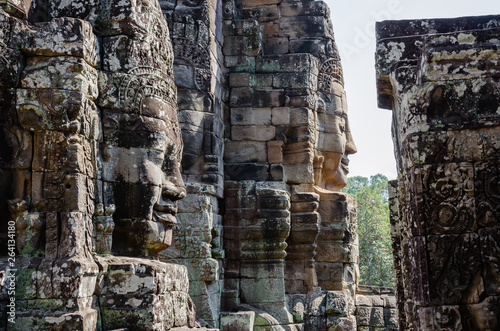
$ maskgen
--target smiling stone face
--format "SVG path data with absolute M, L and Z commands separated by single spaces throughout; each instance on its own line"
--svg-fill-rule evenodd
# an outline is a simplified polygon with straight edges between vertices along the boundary
M 171 244 L 173 227 L 176 223 L 176 201 L 185 196 L 185 190 L 180 171 L 180 163 L 183 146 L 178 118 L 177 93 L 172 71 L 173 53 L 167 24 L 156 1 L 144 1 L 138 9 L 123 2 L 110 1 L 110 10 L 100 14 L 104 17 L 99 23 L 103 33 L 108 35 L 103 36 L 103 69 L 100 73 L 98 103 L 102 110 L 104 146 L 102 150 L 103 162 L 103 188 L 105 204 L 116 204 L 114 219 L 116 224 L 113 236 L 113 252 L 121 255 L 142 256 L 155 256 Z M 120 22 L 130 34 L 114 35 L 115 21 Z
M 118 253 L 129 255 L 154 255 L 171 245 L 172 227 L 177 223 L 175 215 L 177 210 L 176 201 L 185 196 L 184 184 L 180 172 L 180 160 L 183 146 L 175 107 L 161 100 L 148 96 L 141 101 L 141 114 L 155 114 L 156 117 L 118 112 L 108 112 L 104 122 L 104 134 L 109 144 L 104 149 L 104 168 L 105 192 L 112 194 L 116 208 L 115 219 L 116 225 L 113 244 L 113 250 Z
M 314 168 L 320 168 L 315 177 L 315 184 L 328 190 L 338 191 L 347 184 L 347 175 L 349 172 L 348 164 L 349 164 L 348 156 L 357 152 L 357 150 L 351 135 L 348 118 L 346 96 L 343 86 L 342 72 L 339 60 L 332 59 L 327 61 L 321 66 L 319 75 L 318 90 L 319 99 L 316 114 L 316 155 L 315 159 L 317 164 Z

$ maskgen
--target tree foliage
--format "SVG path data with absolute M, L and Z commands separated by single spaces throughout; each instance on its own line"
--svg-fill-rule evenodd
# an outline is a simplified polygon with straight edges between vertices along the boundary
M 388 200 L 388 178 L 380 173 L 369 178 L 357 176 L 348 179 L 348 185 L 342 190 L 357 199 L 358 232 L 359 238 L 360 270 L 360 285 L 368 285 L 390 287 L 394 287 L 394 275 L 390 231 L 390 226 Z

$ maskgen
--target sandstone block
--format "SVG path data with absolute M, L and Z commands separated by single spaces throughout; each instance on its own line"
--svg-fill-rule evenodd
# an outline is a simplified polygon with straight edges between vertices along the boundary
M 273 87 L 278 88 L 297 88 L 316 89 L 317 83 L 317 78 L 307 71 L 306 73 L 280 73 L 274 74 L 273 79 Z
M 241 12 L 242 12 L 242 17 L 248 19 L 255 19 L 261 22 L 266 22 L 273 21 L 279 18 L 278 6 L 273 4 L 274 5 L 267 5 L 252 7 L 243 8 Z
M 252 7 L 263 6 L 268 5 L 277 4 L 281 1 L 279 0 L 243 0 L 242 3 L 243 7 Z
M 343 281 L 344 266 L 343 263 L 318 262 L 316 264 L 316 271 L 318 276 L 318 280 L 321 281 L 337 282 L 339 283 Z
M 187 110 L 203 112 L 213 112 L 214 105 L 211 97 L 209 93 L 201 91 L 189 89 L 179 89 L 177 93 L 177 98 L 178 106 L 180 110 Z M 166 93 L 170 95 L 170 91 Z
M 273 38 L 278 36 L 278 30 L 279 26 L 277 23 L 273 22 L 267 22 L 269 23 L 262 24 L 262 32 L 263 38 Z
M 68 17 L 63 18 L 55 18 L 50 22 L 44 23 L 40 23 L 39 27 L 30 37 L 28 41 L 22 50 L 28 55 L 35 56 L 74 56 L 82 58 L 90 65 L 96 67 L 98 63 L 98 45 L 97 38 L 93 33 L 92 25 L 88 22 Z
M 272 109 L 272 124 L 277 126 L 282 125 L 288 125 L 290 121 L 290 108 L 286 107 L 276 107 Z
M 283 158 L 282 151 L 283 142 L 279 140 L 280 141 L 270 141 L 267 143 L 268 161 L 269 163 L 274 164 L 282 163 L 283 162 Z
M 221 331 L 253 331 L 254 329 L 255 312 L 251 311 L 246 312 L 226 313 L 221 315 Z
M 283 166 L 280 164 L 271 164 L 270 171 L 271 179 L 275 181 L 286 181 L 284 174 Z
M 223 52 L 225 56 L 235 56 L 239 55 L 252 56 L 257 56 L 261 51 L 261 45 L 258 36 L 229 36 L 225 38 Z
M 1 73 L 0 71 L 0 78 L 1 80 L 0 85 L 4 91 L 6 87 L 17 87 L 17 79 L 20 74 L 21 66 L 15 63 L 21 63 L 22 55 L 20 51 L 16 49 L 11 49 L 4 46 L 2 47 L 6 47 L 2 51 L 2 55 L 7 63 L 11 63 L 13 65 L 5 66 L 3 68 Z
M 97 113 L 95 104 L 81 92 L 52 89 L 44 89 L 40 91 L 32 89 L 17 89 L 17 96 L 18 100 L 17 109 L 20 124 L 27 130 L 31 131 L 44 130 L 54 130 L 75 133 L 79 133 L 89 138 L 91 137 L 91 128 L 90 124 L 95 120 Z
M 93 329 L 97 326 L 99 315 L 97 309 L 87 309 L 69 313 L 61 313 L 59 312 L 43 316 L 32 316 L 32 313 L 28 312 L 19 312 L 16 316 L 16 327 L 20 327 L 29 329 L 36 328 L 44 328 L 49 330 L 51 329 L 58 328 L 70 330 L 76 330 Z
M 290 183 L 314 183 L 314 170 L 312 164 L 284 164 L 284 174 L 288 179 Z M 287 157 L 285 157 L 285 162 L 288 162 Z
M 219 272 L 219 265 L 216 259 L 209 258 L 197 258 L 193 259 L 184 259 L 184 261 L 178 261 L 179 263 L 188 266 L 189 276 L 190 280 L 199 280 L 209 282 L 217 281 L 219 278 L 218 270 Z M 173 260 L 172 263 L 176 263 Z
M 97 82 L 98 77 L 97 70 L 89 65 L 83 59 L 74 57 L 30 57 L 24 70 L 21 85 L 23 88 L 40 89 L 46 89 L 51 88 L 75 91 L 83 93 L 92 100 L 96 99 L 98 95 Z
M 98 271 L 98 267 L 93 261 L 73 259 L 56 259 L 52 266 L 52 275 L 51 279 L 52 289 L 51 298 L 80 298 L 91 297 L 94 292 L 96 284 Z
M 241 279 L 240 283 L 240 287 L 242 299 L 246 302 L 250 304 L 254 303 L 271 303 L 275 302 L 284 301 L 285 295 L 284 280 L 279 278 L 265 278 L 261 279 Z
M 103 57 L 103 70 L 109 72 L 118 72 L 127 73 L 135 68 L 148 66 L 156 69 L 161 72 L 170 74 L 172 70 L 165 59 L 170 54 L 164 54 L 160 53 L 155 48 L 155 44 L 146 39 L 134 39 L 125 35 L 119 35 L 117 36 L 105 37 L 102 39 Z
M 236 126 L 232 129 L 231 136 L 233 141 L 249 140 L 256 141 L 267 141 L 275 139 L 275 132 L 276 130 L 274 126 Z
M 224 59 L 225 66 L 233 72 L 248 72 L 252 73 L 255 72 L 255 57 L 252 57 L 240 55 L 241 56 L 225 56 Z
M 152 32 L 153 27 L 157 29 L 157 35 L 165 34 L 166 25 L 161 14 L 161 9 L 157 1 L 150 0 L 139 2 L 135 0 L 116 1 L 106 0 L 102 4 L 102 9 L 98 18 L 99 33 L 102 35 L 114 35 L 123 33 L 132 34 L 139 32 Z
M 385 308 L 384 311 L 385 324 L 388 326 L 393 327 L 397 327 L 398 325 L 398 317 L 397 310 L 394 308 Z
M 238 87 L 250 87 L 250 74 L 248 73 L 230 73 L 229 76 L 229 85 L 231 88 Z
M 233 107 L 240 107 L 251 106 L 252 104 L 252 98 L 253 90 L 247 87 L 244 87 L 240 88 L 231 88 L 230 105 Z
M 313 2 L 298 2 L 284 3 L 280 6 L 280 10 L 281 16 L 285 16 L 285 17 L 289 16 L 293 17 L 302 16 L 319 16 L 330 17 L 330 11 L 326 3 L 322 1 L 315 1 Z
M 302 107 L 292 107 L 294 108 L 290 108 L 290 123 L 296 125 L 313 125 L 314 119 L 314 114 L 312 110 L 308 108 Z
M 139 160 L 154 160 L 163 159 L 164 153 L 158 150 L 142 148 L 125 148 L 114 146 L 107 146 L 106 152 L 109 157 L 105 160 L 103 167 L 103 180 L 110 182 L 117 182 L 121 180 L 124 180 L 129 183 L 138 183 L 161 184 L 163 173 L 160 165 L 153 162 L 145 164 Z M 146 169 L 135 168 L 135 171 L 130 171 L 130 164 L 143 165 Z
M 326 315 L 343 316 L 347 316 L 349 312 L 349 307 L 351 300 L 349 292 L 346 291 L 340 292 L 329 291 L 327 295 L 326 302 Z
M 361 330 L 365 331 L 361 328 L 357 328 L 356 323 L 356 321 L 354 317 L 340 317 L 328 316 L 327 321 L 327 323 L 328 331 L 338 331 Z
M 94 191 L 94 184 L 92 180 L 86 176 L 78 173 L 70 174 L 63 174 L 55 172 L 51 173 L 37 172 L 33 172 L 32 177 L 32 198 L 33 203 L 37 203 L 44 199 L 47 201 L 47 210 L 62 212 L 68 212 L 79 211 L 91 216 L 94 210 L 93 195 L 89 193 Z
M 252 125 L 267 126 L 271 124 L 272 120 L 272 112 L 271 108 L 231 108 L 231 125 Z
M 250 86 L 253 87 L 271 87 L 272 85 L 273 79 L 272 75 L 268 74 L 253 74 L 251 75 L 250 76 Z
M 259 23 L 255 20 L 230 20 L 224 21 L 223 26 L 223 31 L 224 35 L 229 36 L 258 36 L 259 32 Z
M 50 146 L 51 150 L 44 148 L 35 149 L 32 161 L 32 170 L 41 172 L 45 171 L 52 172 L 56 172 L 77 173 L 89 176 L 91 178 L 97 178 L 97 170 L 95 166 L 91 161 L 96 161 L 96 155 L 92 155 L 91 142 L 81 138 L 80 143 L 74 140 L 70 141 L 70 137 L 75 138 L 72 134 L 56 131 L 37 131 L 34 135 L 34 142 L 36 146 Z M 53 151 L 57 151 L 57 154 L 53 154 Z
M 371 313 L 370 326 L 377 327 L 383 327 L 385 326 L 384 315 L 384 309 L 381 307 L 373 307 Z
M 0 5 L 1 5 L 3 10 L 4 10 L 11 15 L 23 19 L 25 19 L 29 8 L 29 4 L 28 1 L 24 0 L 2 0 L 1 2 L 0 0 Z
M 285 94 L 283 90 L 255 88 L 252 92 L 251 105 L 253 107 L 261 108 L 268 107 L 281 107 L 285 106 Z
M 263 162 L 267 161 L 267 157 L 266 142 L 256 142 L 238 141 L 236 142 L 230 142 L 226 143 L 225 148 L 225 157 L 230 158 L 232 162 L 236 163 L 241 162 Z
M 268 38 L 264 39 L 264 52 L 266 55 L 277 54 L 285 54 L 289 52 L 289 42 L 288 38 L 284 37 L 279 37 L 277 38 Z
M 356 311 L 356 315 L 357 325 L 360 326 L 370 326 L 371 312 L 372 308 L 370 307 L 358 306 Z
M 306 53 L 301 54 L 286 54 L 278 56 L 274 55 L 266 56 L 259 57 L 256 61 L 256 72 L 261 73 L 276 73 L 283 72 L 281 73 L 292 72 L 311 72 L 315 75 L 318 70 L 318 60 L 310 54 Z
M 36 15 L 34 19 L 35 21 L 45 21 L 50 18 L 63 17 L 73 17 L 94 23 L 97 18 L 99 6 L 100 4 L 98 0 L 82 1 L 74 1 L 62 3 L 56 0 L 42 1 L 37 1 L 33 1 L 36 5 L 37 11 L 35 11 Z M 40 7 L 44 8 L 47 12 L 48 17 L 44 19 L 42 17 L 38 17 L 41 13 L 42 9 Z M 30 19 L 33 19 L 31 16 Z

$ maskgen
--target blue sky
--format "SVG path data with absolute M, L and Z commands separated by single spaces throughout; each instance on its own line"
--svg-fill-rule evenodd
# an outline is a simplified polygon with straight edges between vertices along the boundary
M 374 62 L 375 42 L 374 27 L 375 21 L 386 20 L 441 18 L 500 14 L 500 0 L 494 0 L 421 0 L 417 1 L 399 0 L 354 0 L 350 1 L 326 0 L 330 8 L 334 27 L 335 37 L 341 54 L 344 72 L 345 86 L 347 97 L 351 130 L 358 149 L 358 153 L 350 157 L 350 176 L 360 175 L 368 177 L 374 174 L 381 173 L 394 180 L 397 176 L 391 134 L 391 111 L 377 109 Z

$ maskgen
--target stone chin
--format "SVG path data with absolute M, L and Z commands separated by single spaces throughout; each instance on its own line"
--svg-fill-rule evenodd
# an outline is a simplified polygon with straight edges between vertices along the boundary
M 175 214 L 167 212 L 162 212 L 154 211 L 152 220 L 132 220 L 122 219 L 116 221 L 117 225 L 114 232 L 118 232 L 113 243 L 113 251 L 120 254 L 131 256 L 150 256 L 155 257 L 163 250 L 167 248 L 171 245 L 173 228 L 177 222 Z
M 335 171 L 329 171 L 325 173 L 325 189 L 332 191 L 339 191 L 347 185 L 347 176 L 349 173 L 349 168 L 348 166 L 349 162 L 348 158 L 345 154 L 342 158 L 337 170 Z

